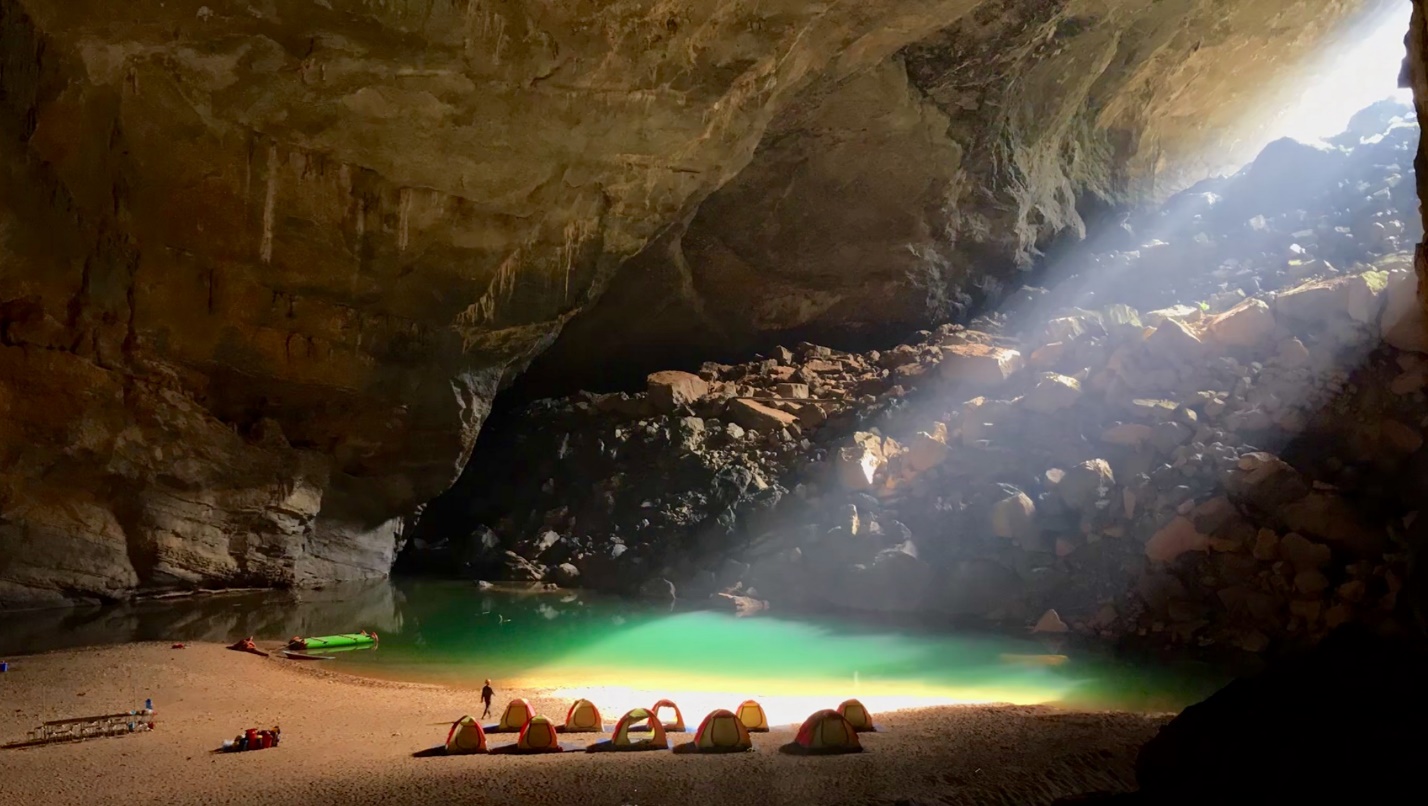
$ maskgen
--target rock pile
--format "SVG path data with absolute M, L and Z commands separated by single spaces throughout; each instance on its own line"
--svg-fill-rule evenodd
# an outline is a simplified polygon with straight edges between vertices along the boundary
M 1405 534 L 1426 491 L 1408 470 L 1428 461 L 1423 448 L 1428 361 L 1409 257 L 1399 248 L 1419 235 L 1401 221 L 1413 131 L 1393 121 L 1371 136 L 1353 130 L 1333 146 L 1276 143 L 1238 176 L 1184 193 L 1132 229 L 1156 234 L 1133 245 L 1072 256 L 1051 289 L 1022 288 L 996 316 L 926 332 L 889 350 L 853 354 L 803 343 L 742 365 L 706 364 L 698 371 L 651 374 L 646 392 L 544 400 L 497 425 L 448 502 L 438 502 L 406 554 L 473 575 L 714 601 L 748 610 L 782 606 L 930 612 L 1065 632 L 1257 651 L 1314 639 L 1337 624 L 1393 618 L 1406 574 Z M 1320 185 L 1297 186 L 1306 154 L 1327 166 Z

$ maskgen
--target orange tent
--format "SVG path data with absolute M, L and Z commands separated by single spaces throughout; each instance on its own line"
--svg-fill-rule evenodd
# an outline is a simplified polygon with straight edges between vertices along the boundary
M 653 714 L 658 717 L 659 713 L 662 708 L 668 708 L 674 711 L 675 718 L 674 722 L 662 722 L 665 731 L 682 732 L 686 731 L 686 726 L 681 712 L 678 706 L 670 700 L 666 699 L 661 699 L 648 710 Z
M 525 753 L 560 752 L 564 749 L 559 745 L 555 726 L 548 718 L 541 716 L 536 716 L 527 721 L 521 730 L 516 746 L 517 751 Z
M 453 723 L 445 742 L 445 753 L 450 754 L 462 754 L 483 753 L 487 752 L 487 748 L 485 732 L 474 717 L 467 715 Z
M 867 732 L 876 731 L 871 714 L 861 702 L 856 699 L 849 699 L 840 704 L 837 709 L 838 713 L 844 717 L 859 732 Z
M 534 715 L 533 709 L 525 699 L 518 698 L 513 700 L 508 704 L 501 717 L 497 726 L 491 728 L 486 732 L 519 732 Z
M 621 717 L 614 730 L 611 744 L 614 749 L 624 750 L 668 749 L 668 743 L 665 729 L 654 713 L 648 710 L 638 708 L 632 710 Z M 632 742 L 630 735 L 631 729 L 642 724 L 648 724 L 650 732 L 648 738 Z
M 724 709 L 718 709 L 707 715 L 697 729 L 694 745 L 697 752 L 738 752 L 752 750 L 752 743 L 749 732 L 740 719 L 733 713 Z
M 855 727 L 836 711 L 825 709 L 812 714 L 801 726 L 794 741 L 805 753 L 844 753 L 861 752 L 862 748 Z
M 768 732 L 770 728 L 765 713 L 760 704 L 753 700 L 747 700 L 738 706 L 736 713 L 740 721 L 749 732 Z
M 562 730 L 567 733 L 584 732 L 601 732 L 603 728 L 602 720 L 598 710 L 593 703 L 585 699 L 579 699 L 573 703 L 567 714 Z

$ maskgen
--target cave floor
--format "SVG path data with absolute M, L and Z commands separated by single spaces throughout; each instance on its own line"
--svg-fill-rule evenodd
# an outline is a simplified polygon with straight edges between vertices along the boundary
M 470 690 L 353 678 L 296 663 L 236 653 L 208 643 L 177 650 L 155 644 L 133 644 L 21 657 L 0 678 L 0 741 L 17 741 L 41 721 L 128 710 L 153 698 L 158 720 L 154 733 L 0 752 L 0 795 L 8 802 L 39 803 L 330 803 L 428 803 L 445 801 L 502 804 L 560 803 L 627 806 L 721 800 L 732 803 L 1041 803 L 1087 791 L 1129 789 L 1135 752 L 1169 717 L 1134 714 L 1073 712 L 1041 707 L 979 706 L 937 708 L 879 714 L 880 733 L 866 735 L 861 755 L 814 758 L 786 756 L 776 749 L 794 738 L 791 727 L 755 735 L 755 753 L 692 757 L 667 753 L 417 757 L 412 754 L 444 741 L 447 723 L 464 713 L 480 713 L 476 693 Z M 246 728 L 276 726 L 283 728 L 280 747 L 255 753 L 219 754 L 211 751 Z M 540 691 L 497 691 L 496 712 L 510 696 L 527 696 L 538 711 L 559 721 L 568 704 Z M 563 735 L 563 746 L 576 751 L 605 735 Z M 596 701 L 608 722 L 630 704 Z M 515 735 L 491 735 L 491 747 L 514 743 Z M 671 745 L 693 740 L 692 733 L 671 735 Z M 701 715 L 685 714 L 691 728 Z

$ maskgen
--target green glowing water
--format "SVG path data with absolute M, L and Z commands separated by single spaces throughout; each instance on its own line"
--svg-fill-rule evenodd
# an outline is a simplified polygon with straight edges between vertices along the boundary
M 336 653 L 324 668 L 391 679 L 475 686 L 490 677 L 500 689 L 524 685 L 556 688 L 615 687 L 686 692 L 746 692 L 751 696 L 855 696 L 916 704 L 943 702 L 1044 702 L 1083 707 L 1135 710 L 1177 710 L 1208 695 L 1228 678 L 1212 668 L 1127 661 L 1059 642 L 828 619 L 791 618 L 767 614 L 742 619 L 724 613 L 690 612 L 581 594 L 519 594 L 479 590 L 468 582 L 404 581 L 302 594 L 257 594 L 146 604 L 115 611 L 73 612 L 48 626 L 35 616 L 0 621 L 0 654 L 127 640 L 232 640 L 253 634 L 259 641 L 369 629 L 381 635 L 377 649 Z
M 625 601 L 584 596 L 482 593 L 466 585 L 422 583 L 405 590 L 416 618 L 385 634 L 375 651 L 346 653 L 330 662 L 330 667 L 394 679 L 430 681 L 479 686 L 483 679 L 550 687 L 621 686 L 687 691 L 737 691 L 773 695 L 847 692 L 851 696 L 917 697 L 928 701 L 1051 702 L 1084 707 L 1173 711 L 1205 697 L 1226 680 L 1213 670 L 1191 666 L 1157 667 L 1130 663 L 1048 642 L 994 635 L 943 632 L 826 619 L 780 618 L 770 615 L 745 618 L 709 611 L 682 612 Z

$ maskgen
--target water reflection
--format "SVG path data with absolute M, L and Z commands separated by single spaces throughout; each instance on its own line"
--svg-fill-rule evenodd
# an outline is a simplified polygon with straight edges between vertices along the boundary
M 1005 636 L 828 619 L 759 617 L 740 619 L 722 612 L 669 610 L 628 601 L 569 593 L 521 593 L 479 589 L 469 583 L 423 580 L 337 585 L 323 590 L 226 595 L 134 604 L 104 609 L 45 611 L 0 617 L 0 654 L 129 641 L 231 641 L 250 634 L 264 641 L 367 629 L 382 635 L 377 650 L 342 653 L 329 662 L 332 668 L 384 678 L 476 686 L 487 676 L 507 687 L 526 685 L 557 688 L 624 687 L 701 692 L 735 692 L 774 697 L 842 695 L 907 702 L 1058 702 L 1083 706 L 1150 710 L 1177 709 L 1206 695 L 1225 679 L 1213 669 L 1130 663 L 1107 655 Z
M 318 590 L 230 593 L 161 600 L 145 600 L 113 606 L 27 611 L 0 615 L 0 655 L 139 641 L 199 641 L 230 642 L 248 635 L 277 639 L 300 635 L 347 631 L 354 624 L 383 633 L 399 633 L 403 628 L 402 593 L 387 580 L 335 584 Z

